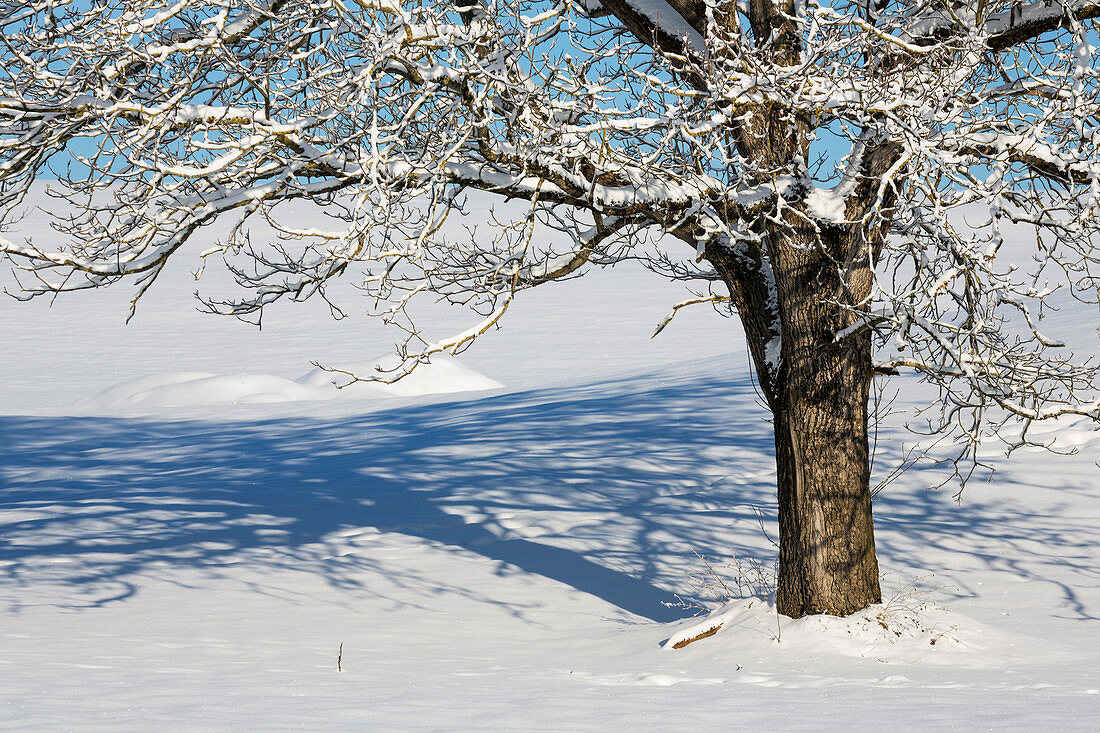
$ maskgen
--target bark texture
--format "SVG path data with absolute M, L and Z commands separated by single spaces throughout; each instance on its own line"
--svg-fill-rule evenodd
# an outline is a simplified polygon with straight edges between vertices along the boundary
M 875 549 L 869 477 L 868 398 L 873 372 L 870 333 L 858 327 L 873 284 L 872 268 L 884 224 L 860 209 L 873 201 L 879 172 L 897 160 L 893 146 L 882 145 L 865 150 L 859 194 L 850 201 L 846 224 L 815 223 L 796 191 L 770 214 L 750 224 L 744 242 L 714 241 L 705 254 L 728 286 L 743 323 L 760 382 L 773 414 L 778 482 L 780 558 L 777 598 L 779 612 L 792 617 L 823 613 L 846 616 L 881 600 Z M 748 105 L 742 110 L 731 141 L 749 176 L 763 181 L 779 173 L 796 173 L 809 157 L 814 122 L 801 113 L 771 105 Z M 748 16 L 759 52 L 775 63 L 794 64 L 802 58 L 793 0 L 749 0 Z M 735 35 L 735 14 L 729 14 L 730 36 Z
M 869 475 L 868 400 L 873 371 L 869 332 L 865 330 L 836 338 L 857 322 L 857 316 L 837 303 L 861 302 L 859 295 L 870 287 L 869 270 L 857 265 L 846 282 L 831 253 L 852 249 L 849 234 L 786 248 L 784 266 L 777 267 L 783 339 L 780 389 L 772 406 L 775 432 L 780 530 L 780 572 L 777 601 L 780 612 L 793 617 L 821 613 L 846 616 L 881 600 L 874 538 Z
M 841 338 L 851 326 L 859 326 L 858 310 L 871 286 L 870 266 L 860 230 L 821 231 L 773 226 L 762 231 L 763 248 L 714 244 L 707 254 L 731 289 L 773 418 L 777 468 L 780 539 L 778 611 L 795 618 L 811 614 L 848 615 L 881 600 L 874 537 L 869 475 L 868 400 L 873 371 L 869 332 L 857 329 Z

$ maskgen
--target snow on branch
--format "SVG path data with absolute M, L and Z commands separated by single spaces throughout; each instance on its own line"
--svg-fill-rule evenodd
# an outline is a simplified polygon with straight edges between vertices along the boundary
M 1094 408 L 1093 371 L 1072 362 L 1041 320 L 1055 296 L 1096 300 L 1100 214 L 1100 78 L 1094 46 L 1100 4 L 1083 2 L 885 3 L 688 0 L 486 0 L 466 5 L 407 0 L 115 0 L 92 8 L 76 0 L 0 1 L 0 250 L 18 268 L 14 295 L 22 298 L 130 281 L 139 299 L 199 231 L 221 224 L 220 239 L 197 255 L 200 269 L 223 264 L 241 290 L 206 297 L 208 310 L 255 321 L 276 302 L 330 296 L 337 279 L 350 280 L 381 319 L 404 330 L 403 365 L 412 366 L 440 350 L 455 350 L 493 326 L 522 290 L 631 258 L 673 278 L 705 280 L 721 290 L 758 344 L 751 350 L 769 385 L 780 385 L 785 371 L 783 270 L 812 250 L 827 258 L 838 282 L 823 298 L 842 309 L 839 343 L 874 337 L 884 361 L 921 372 L 958 397 L 959 411 L 992 407 L 1027 420 Z M 12 233 L 28 191 L 56 173 L 55 241 L 25 241 Z M 450 340 L 421 333 L 411 315 L 423 299 L 470 306 L 477 324 Z M 1004 240 L 1024 228 L 1035 235 L 1030 270 L 1005 259 Z
M 706 21 L 703 3 L 697 4 L 683 0 L 601 0 L 599 1 L 641 40 L 669 52 L 702 54 L 705 50 L 704 36 Z
M 1100 17 L 1100 2 L 1090 2 L 1086 0 L 1061 0 L 1054 2 L 1047 0 L 1036 0 L 1029 3 L 1012 3 L 1009 8 L 989 15 L 984 24 L 984 31 L 988 37 L 987 44 L 993 50 L 998 51 L 1006 49 L 1061 27 L 1071 27 L 1074 22 Z

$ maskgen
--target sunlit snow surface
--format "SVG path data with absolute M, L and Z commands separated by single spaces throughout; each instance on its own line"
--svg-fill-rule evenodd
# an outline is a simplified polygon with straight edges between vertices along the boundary
M 131 407 L 159 407 L 337 400 L 433 395 L 500 388 L 501 384 L 464 366 L 452 358 L 437 356 L 400 380 L 389 382 L 400 360 L 382 357 L 357 366 L 342 366 L 340 373 L 317 367 L 296 380 L 267 374 L 235 374 L 219 375 L 201 372 L 168 372 L 127 380 L 74 403 L 74 411 L 108 412 Z
M 991 443 L 987 458 L 1000 468 L 989 483 L 974 482 L 957 505 L 949 491 L 926 491 L 942 475 L 916 468 L 884 490 L 875 505 L 885 604 L 850 619 L 778 619 L 765 599 L 734 600 L 704 619 L 665 604 L 694 599 L 690 577 L 704 554 L 732 586 L 731 556 L 771 564 L 776 553 L 770 428 L 744 365 L 745 346 L 733 325 L 703 308 L 683 313 L 653 342 L 649 333 L 684 292 L 633 269 L 620 269 L 541 289 L 519 300 L 498 333 L 398 390 L 370 386 L 339 391 L 309 361 L 361 372 L 398 337 L 359 317 L 334 322 L 320 303 L 271 311 L 262 330 L 196 313 L 188 272 L 169 273 L 126 327 L 123 291 L 0 306 L 5 372 L 0 430 L 0 728 L 18 730 L 592 730 L 1085 730 L 1093 730 L 1100 707 L 1100 476 L 1097 435 L 1082 423 L 1068 424 L 1060 443 L 1076 455 L 1019 452 L 1009 461 Z M 884 475 L 912 438 L 896 416 L 880 435 L 876 475 Z M 1086 348 L 1096 348 L 1095 313 L 1085 309 L 1061 314 Z M 468 326 L 457 310 L 428 313 L 431 338 Z M 921 390 L 900 378 L 895 409 L 906 408 Z M 719 632 L 676 651 L 671 645 L 719 622 Z

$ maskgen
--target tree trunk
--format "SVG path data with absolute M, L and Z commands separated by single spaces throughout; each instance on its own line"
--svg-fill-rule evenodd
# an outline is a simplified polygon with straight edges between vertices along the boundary
M 869 488 L 868 399 L 873 372 L 870 332 L 860 324 L 873 289 L 872 250 L 881 245 L 883 221 L 863 210 L 866 203 L 878 200 L 879 168 L 897 159 L 895 148 L 875 146 L 865 162 L 859 196 L 849 197 L 843 223 L 828 223 L 812 216 L 793 188 L 784 193 L 772 209 L 743 224 L 734 241 L 720 236 L 708 240 L 705 255 L 728 286 L 742 321 L 762 389 L 772 411 L 776 451 L 780 540 L 780 562 L 777 595 L 778 612 L 793 617 L 822 613 L 846 616 L 881 600 Z M 804 176 L 815 122 L 805 113 L 771 105 L 748 105 L 733 129 L 731 144 L 740 158 L 749 162 L 741 174 L 756 185 L 781 172 Z M 802 64 L 800 38 L 792 0 L 751 0 L 748 14 L 754 37 L 770 62 L 786 65 Z M 722 15 L 732 37 L 741 33 L 737 12 Z
M 780 568 L 777 592 L 778 612 L 793 617 L 819 613 L 846 616 L 881 600 L 869 483 L 868 400 L 873 371 L 870 337 L 868 330 L 845 331 L 859 322 L 856 314 L 838 304 L 864 304 L 872 283 L 869 265 L 846 254 L 859 251 L 858 230 L 831 231 L 825 235 L 803 231 L 791 236 L 791 232 L 776 233 L 770 238 L 782 336 L 782 361 L 771 406 L 775 435 L 780 533 Z
M 773 233 L 771 248 L 779 309 L 782 344 L 782 361 L 771 405 L 775 435 L 780 533 L 780 567 L 777 592 L 778 612 L 793 617 L 822 613 L 844 616 L 881 601 L 869 484 L 868 401 L 873 369 L 869 330 L 845 331 L 859 322 L 857 314 L 837 304 L 865 304 L 872 282 L 869 264 L 850 255 L 861 250 L 858 229 L 822 233 Z
M 783 400 L 773 410 L 777 472 L 780 537 L 780 564 L 777 593 L 778 612 L 793 618 L 820 612 L 844 617 L 881 600 L 875 550 L 869 476 L 867 406 L 870 378 L 869 347 L 865 360 L 851 344 L 839 345 L 808 330 L 791 336 L 797 345 L 789 357 Z
M 777 594 L 778 612 L 794 618 L 812 614 L 849 615 L 881 600 L 874 537 L 869 477 L 868 400 L 873 371 L 869 330 L 845 331 L 858 322 L 858 314 L 838 303 L 861 307 L 871 289 L 871 273 L 868 261 L 844 255 L 858 250 L 861 234 L 854 229 L 827 233 L 773 229 L 762 238 L 763 250 L 722 252 L 719 246 L 708 251 L 708 257 L 731 288 L 772 414 L 775 437 L 780 538 L 780 561 Z M 775 343 L 782 343 L 777 361 Z

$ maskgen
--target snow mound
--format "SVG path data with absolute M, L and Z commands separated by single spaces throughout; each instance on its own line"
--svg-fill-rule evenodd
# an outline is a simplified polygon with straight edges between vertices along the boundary
M 77 401 L 74 405 L 84 407 L 117 406 L 129 406 L 156 403 L 157 396 L 167 391 L 172 391 L 180 385 L 215 378 L 215 374 L 204 372 L 165 372 L 122 382 L 95 394 Z
M 218 375 L 204 372 L 173 372 L 156 374 L 123 382 L 76 402 L 74 406 L 82 409 L 97 410 L 137 407 L 175 407 L 199 405 L 268 403 L 346 399 L 370 397 L 403 397 L 494 389 L 504 386 L 450 358 L 437 358 L 417 368 L 411 375 L 393 384 L 358 382 L 340 389 L 336 385 L 351 382 L 348 376 L 316 369 L 296 380 L 265 374 Z M 346 370 L 364 377 L 386 374 L 378 370 L 390 363 L 384 357 Z
M 320 390 L 331 391 L 339 385 L 339 391 L 345 395 L 384 396 L 397 396 L 404 397 L 433 394 L 495 389 L 503 387 L 501 383 L 467 367 L 451 357 L 433 356 L 431 361 L 417 367 L 411 374 L 392 384 L 376 382 L 355 382 L 347 374 L 315 369 L 296 380 L 298 384 Z M 389 355 L 362 363 L 339 368 L 343 371 L 349 372 L 362 379 L 368 379 L 373 377 L 390 378 L 399 362 L 394 354 Z
M 759 598 L 743 598 L 729 602 L 707 615 L 693 619 L 669 637 L 663 647 L 668 650 L 703 649 L 711 645 L 733 646 L 740 650 L 763 646 L 796 650 L 799 655 L 857 657 L 888 663 L 914 665 L 941 665 L 971 668 L 985 668 L 1000 664 L 1012 656 L 1016 640 L 1003 633 L 984 629 L 980 622 L 930 604 L 879 603 L 848 617 L 817 615 L 795 620 L 777 615 L 774 607 Z

